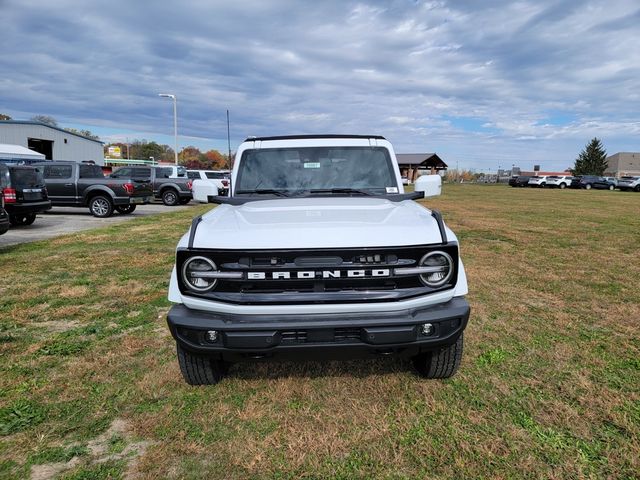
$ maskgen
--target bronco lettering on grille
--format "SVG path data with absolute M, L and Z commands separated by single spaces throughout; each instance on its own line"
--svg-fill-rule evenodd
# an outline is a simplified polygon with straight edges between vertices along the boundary
M 320 278 L 324 279 L 339 278 L 361 278 L 384 277 L 390 276 L 390 269 L 354 269 L 350 270 L 323 270 L 319 271 L 311 270 L 290 272 L 292 271 L 264 272 L 247 272 L 247 280 L 279 280 L 302 279 L 313 279 Z

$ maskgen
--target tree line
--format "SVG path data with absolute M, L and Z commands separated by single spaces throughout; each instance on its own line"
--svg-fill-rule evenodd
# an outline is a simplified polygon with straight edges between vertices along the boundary
M 174 151 L 169 145 L 159 144 L 155 141 L 137 140 L 129 143 L 115 142 L 104 145 L 104 154 L 106 159 L 108 157 L 109 147 L 119 147 L 121 154 L 120 158 L 125 159 L 137 159 L 148 160 L 152 158 L 157 162 L 166 162 L 173 163 L 175 158 Z M 229 167 L 228 159 L 228 155 L 225 155 L 216 150 L 210 150 L 203 152 L 194 146 L 187 146 L 178 152 L 178 163 L 190 169 L 225 169 Z

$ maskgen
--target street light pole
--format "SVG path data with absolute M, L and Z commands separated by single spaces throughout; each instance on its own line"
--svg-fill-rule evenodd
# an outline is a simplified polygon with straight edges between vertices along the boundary
M 161 97 L 171 98 L 173 100 L 174 120 L 174 157 L 175 165 L 178 165 L 178 157 L 177 124 L 177 100 L 176 95 L 172 94 L 164 94 L 160 93 L 162 94 L 157 94 Z

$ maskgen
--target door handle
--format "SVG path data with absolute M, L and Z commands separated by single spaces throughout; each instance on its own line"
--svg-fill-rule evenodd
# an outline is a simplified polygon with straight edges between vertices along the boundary
M 74 184 L 72 183 L 67 183 L 63 185 L 69 187 L 74 186 Z

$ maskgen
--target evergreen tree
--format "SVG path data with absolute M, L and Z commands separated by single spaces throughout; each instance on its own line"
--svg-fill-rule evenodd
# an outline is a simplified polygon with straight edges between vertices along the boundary
M 606 159 L 607 155 L 601 141 L 597 138 L 593 138 L 580 153 L 572 170 L 572 175 L 594 175 L 601 176 L 607 168 L 607 163 Z

